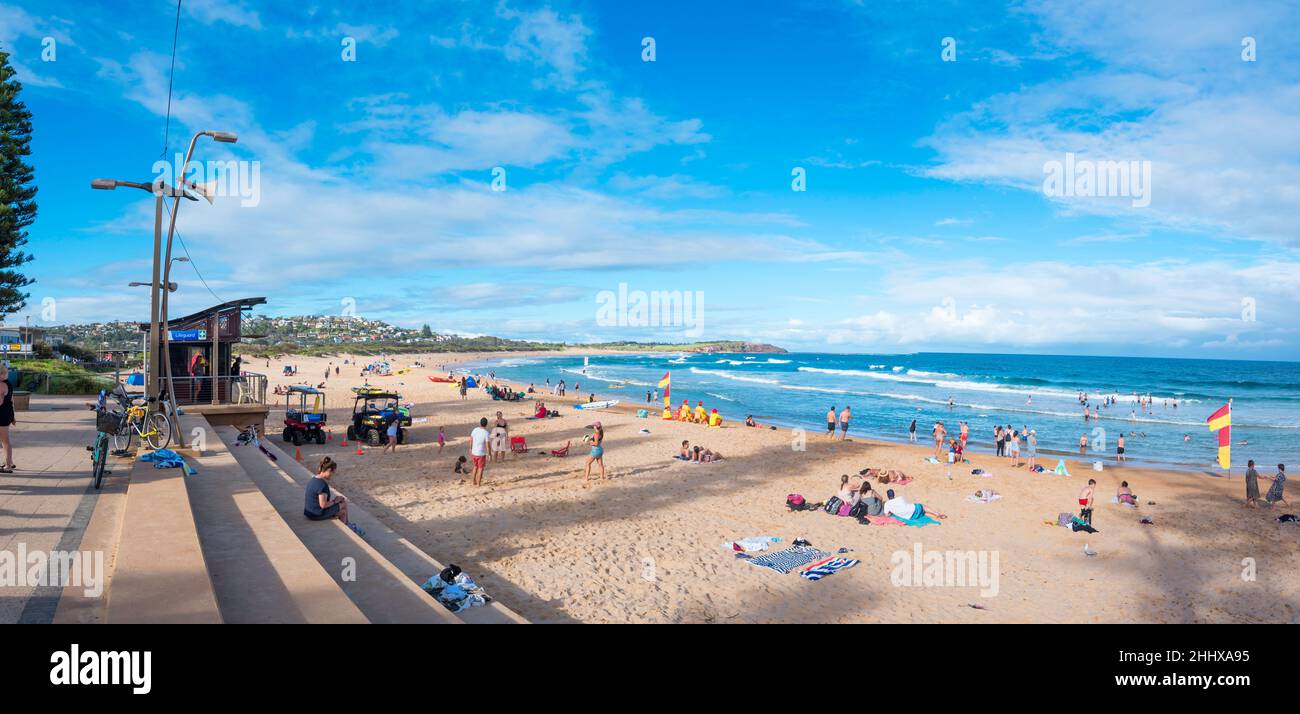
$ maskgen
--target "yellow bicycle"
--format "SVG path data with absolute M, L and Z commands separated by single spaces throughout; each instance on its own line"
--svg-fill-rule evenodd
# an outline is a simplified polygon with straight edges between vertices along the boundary
M 166 448 L 172 436 L 170 420 L 161 412 L 148 410 L 145 404 L 133 403 L 127 410 L 120 427 L 113 436 L 114 448 L 121 451 L 128 450 L 134 437 L 138 436 L 143 443 L 156 450 Z

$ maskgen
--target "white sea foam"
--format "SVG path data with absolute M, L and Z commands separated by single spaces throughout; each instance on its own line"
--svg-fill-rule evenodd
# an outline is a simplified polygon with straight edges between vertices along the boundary
M 690 372 L 696 374 L 700 374 L 716 376 L 737 381 L 741 381 L 765 384 L 779 384 L 779 380 L 744 376 L 721 370 L 713 370 L 691 367 Z

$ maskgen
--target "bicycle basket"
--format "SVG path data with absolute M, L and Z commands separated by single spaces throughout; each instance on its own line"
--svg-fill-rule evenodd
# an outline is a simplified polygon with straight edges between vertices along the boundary
M 110 434 L 117 434 L 121 427 L 123 422 L 123 414 L 119 412 L 103 411 L 97 413 L 96 422 L 96 427 L 98 432 Z

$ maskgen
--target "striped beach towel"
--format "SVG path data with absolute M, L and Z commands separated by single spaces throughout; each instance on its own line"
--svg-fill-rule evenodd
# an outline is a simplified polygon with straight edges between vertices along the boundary
M 811 581 L 816 581 L 833 574 L 838 571 L 856 566 L 860 561 L 856 559 L 852 559 L 837 557 L 816 564 L 802 571 L 800 575 L 804 578 Z
M 783 574 L 789 573 L 800 566 L 830 555 L 830 553 L 818 550 L 811 546 L 794 546 L 789 548 L 763 556 L 749 559 L 747 562 L 753 565 L 770 569 Z

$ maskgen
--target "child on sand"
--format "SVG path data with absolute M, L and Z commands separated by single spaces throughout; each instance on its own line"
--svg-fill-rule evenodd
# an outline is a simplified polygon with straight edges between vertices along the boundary
M 1089 479 L 1088 483 L 1079 494 L 1080 516 L 1083 521 L 1090 526 L 1092 525 L 1093 502 L 1096 483 L 1095 479 Z
M 1246 498 L 1245 505 L 1252 507 L 1256 506 L 1260 498 L 1258 481 L 1259 475 L 1256 469 L 1254 459 L 1248 461 L 1247 468 L 1245 475 Z
M 437 438 L 438 448 L 439 453 L 442 452 L 445 445 L 445 438 L 444 427 L 440 426 Z
M 397 448 L 400 417 L 393 419 L 389 424 L 386 431 L 386 436 L 387 440 L 381 453 L 390 451 L 394 454 Z

